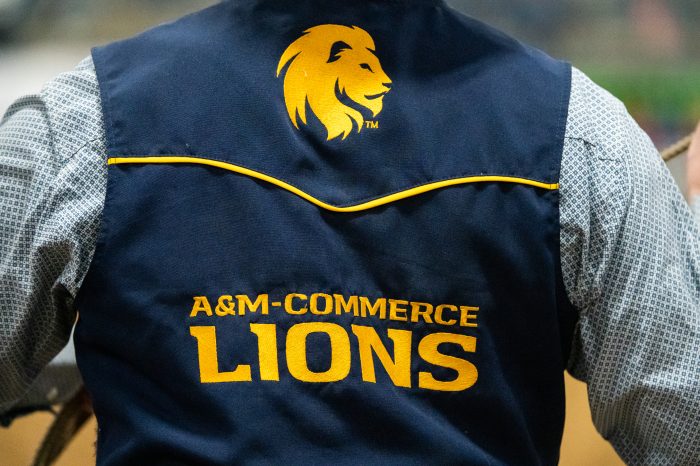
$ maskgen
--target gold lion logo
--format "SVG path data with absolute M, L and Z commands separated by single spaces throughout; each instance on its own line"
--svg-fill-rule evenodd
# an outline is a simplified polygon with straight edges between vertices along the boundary
M 382 111 L 384 95 L 389 92 L 392 82 L 382 68 L 378 58 L 374 53 L 375 45 L 371 36 L 364 30 L 356 26 L 351 27 L 332 24 L 327 24 L 309 28 L 285 50 L 278 64 L 276 76 L 280 76 L 281 71 L 290 62 L 284 80 L 284 95 L 288 114 L 295 127 L 299 130 L 298 117 L 303 124 L 307 124 L 306 106 L 308 101 L 309 107 L 326 129 L 330 140 L 342 134 L 344 139 L 352 132 L 355 121 L 358 133 L 364 125 L 364 117 L 359 111 L 341 102 L 339 97 L 344 95 L 355 103 L 368 109 L 375 117 Z

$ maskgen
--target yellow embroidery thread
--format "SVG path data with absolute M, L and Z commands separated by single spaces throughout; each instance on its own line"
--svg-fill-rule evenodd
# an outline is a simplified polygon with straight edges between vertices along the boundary
M 127 164 L 176 164 L 180 163 L 206 165 L 224 169 L 246 176 L 268 182 L 290 192 L 323 209 L 340 213 L 350 213 L 368 210 L 428 192 L 452 186 L 476 183 L 499 182 L 526 185 L 548 190 L 559 190 L 559 184 L 551 184 L 523 178 L 503 176 L 475 176 L 451 179 L 429 183 L 415 187 L 355 205 L 341 207 L 329 204 L 316 198 L 294 186 L 276 178 L 257 171 L 222 161 L 186 156 L 152 156 L 150 157 L 138 157 L 112 158 L 108 159 L 108 165 Z
M 341 135 L 344 140 L 356 125 L 358 133 L 365 125 L 364 117 L 359 111 L 340 102 L 338 94 L 344 95 L 357 104 L 371 111 L 375 117 L 382 111 L 384 95 L 389 92 L 392 81 L 382 68 L 378 57 L 374 54 L 375 46 L 373 39 L 366 31 L 356 26 L 351 27 L 334 24 L 325 24 L 309 28 L 283 52 L 275 74 L 279 77 L 283 69 L 287 67 L 284 80 L 284 96 L 289 117 L 295 128 L 299 129 L 298 119 L 307 125 L 306 104 L 327 129 L 327 139 L 331 140 Z

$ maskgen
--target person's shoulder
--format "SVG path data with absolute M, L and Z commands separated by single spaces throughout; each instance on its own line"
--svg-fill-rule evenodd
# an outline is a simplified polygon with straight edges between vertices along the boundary
M 41 96 L 44 103 L 44 110 L 52 128 L 53 142 L 56 152 L 67 160 L 73 157 L 82 147 L 91 142 L 102 138 L 102 118 L 99 88 L 92 59 L 89 55 L 79 63 L 74 69 L 59 74 L 45 84 L 41 92 Z
M 623 102 L 595 82 L 591 78 L 578 68 L 572 66 L 571 91 L 569 105 L 566 137 L 572 139 L 579 139 L 594 146 L 603 147 L 615 141 L 614 135 L 624 134 L 631 118 Z
M 212 39 L 212 35 L 217 29 L 216 25 L 226 21 L 231 14 L 232 2 L 221 2 L 208 7 L 182 16 L 171 21 L 156 25 L 134 35 L 93 48 L 93 57 L 95 50 L 109 50 L 113 49 L 122 50 L 127 55 L 132 55 L 137 58 L 140 51 L 155 47 L 160 49 L 171 50 L 170 56 L 177 57 L 180 48 L 203 52 L 208 49 Z
M 575 166 L 577 171 L 590 170 L 589 181 L 595 184 L 614 185 L 623 190 L 617 193 L 617 197 L 629 199 L 635 190 L 638 194 L 649 190 L 648 186 L 660 186 L 661 180 L 667 185 L 670 176 L 653 142 L 619 99 L 593 81 L 580 70 L 574 69 L 572 75 L 572 86 L 565 141 L 571 147 L 576 147 L 575 142 L 581 143 L 582 150 L 570 151 L 563 163 Z M 607 188 L 598 190 L 600 197 L 608 197 Z
M 447 27 L 454 35 L 461 36 L 461 40 L 453 41 L 457 44 L 463 44 L 477 54 L 480 49 L 486 50 L 490 56 L 506 56 L 511 63 L 521 65 L 525 64 L 536 65 L 556 72 L 567 71 L 571 68 L 569 63 L 554 57 L 542 50 L 517 38 L 505 31 L 474 17 L 468 15 L 451 7 L 448 7 L 451 18 Z M 490 60 L 483 65 L 489 65 Z

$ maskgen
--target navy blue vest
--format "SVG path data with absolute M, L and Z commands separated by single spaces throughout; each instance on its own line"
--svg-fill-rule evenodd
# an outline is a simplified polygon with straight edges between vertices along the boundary
M 93 262 L 78 298 L 80 316 L 75 338 L 79 365 L 93 400 L 99 426 L 97 460 L 100 465 L 125 464 L 557 464 L 564 416 L 563 374 L 576 317 L 564 294 L 559 259 L 558 179 L 570 86 L 570 67 L 454 11 L 439 1 L 239 0 L 222 4 L 93 52 L 104 109 L 109 169 L 103 224 Z

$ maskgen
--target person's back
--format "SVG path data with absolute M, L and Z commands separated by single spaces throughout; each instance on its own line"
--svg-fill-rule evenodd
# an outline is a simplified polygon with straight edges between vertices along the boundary
M 631 223 L 651 213 L 635 183 L 626 199 L 624 183 L 613 183 L 621 203 L 585 205 L 608 197 L 598 164 L 622 162 L 622 151 L 610 151 L 603 141 L 609 123 L 613 137 L 627 131 L 622 107 L 594 122 L 587 104 L 604 100 L 578 70 L 526 46 L 452 10 L 439 0 L 298 1 L 245 0 L 221 4 L 128 40 L 94 50 L 93 59 L 103 122 L 94 141 L 100 164 L 109 164 L 106 200 L 91 210 L 103 216 L 94 257 L 68 288 L 80 313 L 76 334 L 77 359 L 98 416 L 98 464 L 340 463 L 345 464 L 557 464 L 563 421 L 563 369 L 589 380 L 593 400 L 609 398 L 611 387 L 634 393 L 644 372 L 631 365 L 632 377 L 614 363 L 591 365 L 602 352 L 623 362 L 647 356 L 648 346 L 617 348 L 637 333 L 634 325 L 625 333 L 625 313 L 639 308 L 638 324 L 644 326 L 660 293 L 644 285 L 656 279 L 660 264 L 632 259 Z M 671 321 L 696 304 L 699 285 L 691 270 L 700 258 L 697 244 L 691 243 L 675 295 L 665 297 Z M 626 403 L 605 400 L 600 424 L 615 430 L 621 422 L 633 422 L 642 396 L 631 395 Z M 688 449 L 664 447 L 648 454 L 620 441 L 628 458 L 689 458 Z M 679 354 L 678 393 L 687 392 L 693 341 L 692 325 L 686 335 L 689 349 Z M 65 206 L 81 197 L 71 183 L 56 200 Z M 689 223 L 667 228 L 697 235 L 697 226 Z M 665 242 L 668 254 L 679 254 L 675 242 Z M 652 371 L 664 366 L 660 358 L 648 361 Z M 568 175 L 568 198 L 559 188 Z M 602 152 L 583 160 L 596 145 Z M 67 169 L 62 177 L 80 180 Z M 619 174 L 622 181 L 642 176 Z M 668 202 L 679 213 L 678 198 Z M 601 275 L 610 286 L 601 291 Z
M 93 53 L 105 117 L 110 174 L 100 245 L 77 303 L 81 315 L 76 332 L 77 359 L 99 419 L 98 461 L 107 464 L 163 461 L 222 464 L 250 461 L 321 463 L 332 456 L 335 463 L 556 463 L 563 424 L 563 380 L 575 315 L 566 302 L 559 272 L 557 187 L 570 84 L 569 68 L 431 0 L 403 4 L 392 2 L 309 2 L 228 2 Z

